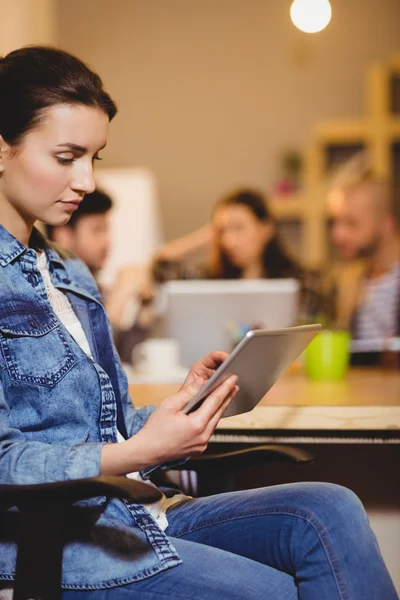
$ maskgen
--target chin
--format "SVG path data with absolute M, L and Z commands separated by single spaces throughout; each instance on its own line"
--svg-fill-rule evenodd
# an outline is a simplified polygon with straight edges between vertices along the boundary
M 101 271 L 104 267 L 105 266 L 105 262 L 103 261 L 100 263 L 98 263 L 91 266 L 91 270 L 97 272 Z
M 339 251 L 339 254 L 343 260 L 348 261 L 350 261 L 355 260 L 359 258 L 359 253 L 357 252 Z
M 54 227 L 66 225 L 70 220 L 72 213 L 68 213 L 56 218 L 50 219 L 46 219 L 46 221 L 44 221 L 47 225 L 54 226 Z
M 247 261 L 243 261 L 238 258 L 235 258 L 229 257 L 229 259 L 232 265 L 237 268 L 242 269 L 246 268 L 248 266 L 248 262 Z

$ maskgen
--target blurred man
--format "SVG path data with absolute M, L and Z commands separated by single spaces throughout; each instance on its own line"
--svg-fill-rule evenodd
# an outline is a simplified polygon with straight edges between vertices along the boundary
M 95 278 L 104 265 L 110 251 L 110 233 L 109 214 L 112 207 L 112 200 L 108 195 L 98 189 L 86 195 L 66 225 L 58 227 L 47 226 L 47 236 L 63 248 L 70 251 L 84 261 Z
M 152 290 L 148 281 L 148 268 L 141 265 L 130 265 L 119 271 L 110 289 L 105 289 L 98 280 L 99 273 L 104 266 L 109 253 L 111 244 L 110 233 L 110 214 L 113 204 L 112 199 L 105 193 L 97 189 L 92 193 L 86 195 L 66 225 L 55 227 L 47 225 L 47 236 L 61 247 L 71 252 L 79 258 L 87 265 L 98 284 L 104 300 L 105 306 L 113 331 L 117 349 L 123 362 L 130 363 L 134 346 L 145 339 L 154 320 L 154 316 L 150 304 L 152 297 Z
M 400 237 L 394 201 L 389 183 L 373 177 L 369 177 L 334 192 L 330 196 L 330 209 L 332 220 L 331 238 L 336 251 L 346 263 L 331 274 L 336 306 L 336 316 L 338 323 L 351 329 L 354 339 L 373 342 L 391 339 L 400 335 Z M 363 362 L 379 362 L 380 356 L 372 354 L 368 357 L 358 357 Z

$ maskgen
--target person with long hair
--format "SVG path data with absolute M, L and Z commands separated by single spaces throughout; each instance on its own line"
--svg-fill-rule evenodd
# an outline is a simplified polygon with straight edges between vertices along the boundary
M 74 56 L 50 47 L 29 47 L 14 51 L 0 61 L 0 484 L 39 484 L 104 475 L 127 475 L 147 481 L 154 470 L 204 451 L 222 415 L 241 385 L 233 376 L 216 389 L 196 411 L 187 416 L 181 410 L 228 355 L 215 351 L 194 364 L 180 390 L 157 406 L 136 410 L 129 397 L 126 377 L 116 354 L 102 300 L 90 271 L 81 261 L 49 244 L 35 228 L 36 219 L 52 226 L 66 224 L 86 193 L 94 191 L 93 164 L 106 144 L 109 124 L 116 113 L 116 106 L 104 89 L 100 77 Z M 146 506 L 126 500 L 97 498 L 80 507 L 80 519 L 71 530 L 63 552 L 62 600 L 173 599 L 214 600 L 218 599 L 321 600 L 396 600 L 396 594 L 361 503 L 351 491 L 331 484 L 303 483 L 193 499 L 177 494 Z M 0 510 L 0 583 L 9 588 L 14 576 L 19 514 Z
M 223 279 L 246 278 L 269 278 L 273 279 L 295 277 L 299 277 L 301 273 L 300 267 L 289 255 L 284 248 L 277 232 L 277 226 L 266 201 L 262 194 L 250 189 L 240 189 L 229 194 L 218 201 L 213 211 L 214 243 L 214 250 L 209 266 L 210 276 Z
M 259 191 L 249 188 L 239 188 L 221 197 L 216 203 L 213 209 L 211 223 L 192 233 L 167 243 L 160 248 L 155 257 L 154 269 L 157 278 L 168 278 L 168 271 L 180 278 L 201 277 L 223 279 L 302 278 L 303 269 L 286 251 L 277 231 L 277 225 L 265 198 Z M 207 257 L 200 268 L 190 269 L 190 256 L 205 250 Z

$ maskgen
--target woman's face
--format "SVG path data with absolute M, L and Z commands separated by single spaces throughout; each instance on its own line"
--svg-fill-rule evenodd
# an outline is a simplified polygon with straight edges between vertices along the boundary
M 257 263 L 261 260 L 263 251 L 273 234 L 273 223 L 260 221 L 248 207 L 243 205 L 237 205 L 232 205 L 222 206 L 216 209 L 213 220 L 213 224 L 217 242 L 222 251 L 226 254 L 234 266 L 243 269 Z
M 0 222 L 15 236 L 25 226 L 30 228 L 37 219 L 52 225 L 61 225 L 67 223 L 72 213 L 77 208 L 85 193 L 93 192 L 95 185 L 93 171 L 93 166 L 99 151 L 106 145 L 109 121 L 108 117 L 101 109 L 80 105 L 59 104 L 49 109 L 39 125 L 27 133 L 16 148 L 9 146 L 0 136 Z

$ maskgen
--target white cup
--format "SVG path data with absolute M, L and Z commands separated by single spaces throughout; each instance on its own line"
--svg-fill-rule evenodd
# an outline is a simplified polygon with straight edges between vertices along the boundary
M 147 375 L 160 375 L 172 373 L 180 368 L 180 353 L 179 344 L 177 340 L 170 338 L 151 338 L 139 344 L 133 349 L 132 360 L 135 370 L 139 373 Z

